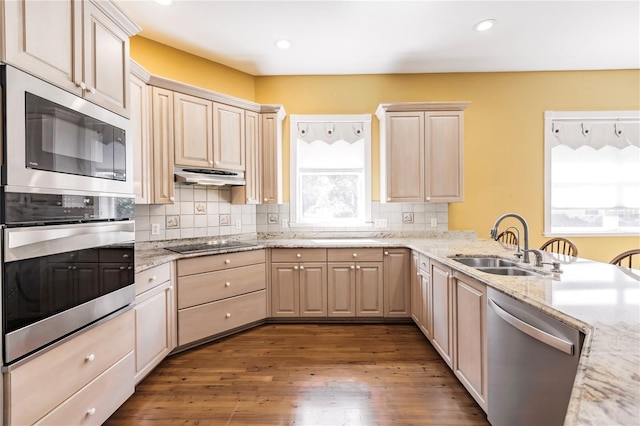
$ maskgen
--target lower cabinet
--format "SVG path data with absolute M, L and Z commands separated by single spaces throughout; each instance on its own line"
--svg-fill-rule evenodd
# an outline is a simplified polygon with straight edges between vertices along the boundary
M 136 297 L 134 310 L 135 314 L 136 347 L 135 354 L 135 383 L 137 384 L 163 360 L 176 346 L 176 310 L 171 267 L 170 262 L 150 269 L 136 275 Z
M 454 272 L 454 298 L 455 302 L 454 315 L 454 343 L 455 353 L 453 357 L 453 369 L 454 373 L 480 406 L 486 411 L 488 387 L 487 374 L 487 315 L 486 311 L 487 301 L 486 285 L 461 273 Z
M 412 252 L 411 277 L 411 316 L 413 320 L 427 338 L 431 340 L 432 336 L 432 311 L 431 294 L 430 265 L 429 258 L 416 252 Z
M 431 341 L 433 345 L 448 365 L 452 368 L 453 340 L 453 297 L 452 270 L 446 266 L 431 260 L 431 282 L 430 297 L 432 324 L 432 332 Z
M 410 282 L 411 258 L 411 254 L 410 250 L 402 248 L 391 248 L 384 250 L 384 317 L 406 318 L 411 316 Z
M 384 293 L 383 254 L 381 249 L 359 248 L 353 249 L 327 249 L 328 269 L 328 317 L 384 317 Z
M 12 366 L 4 376 L 5 409 L 3 415 L 4 424 L 24 425 L 37 423 L 42 424 L 102 424 L 123 403 L 134 393 L 134 349 L 134 310 L 128 311 L 87 330 L 42 354 L 25 362 Z
M 266 284 L 265 253 L 264 249 L 234 253 L 213 255 L 177 260 L 178 346 L 184 346 L 262 320 L 266 318 Z

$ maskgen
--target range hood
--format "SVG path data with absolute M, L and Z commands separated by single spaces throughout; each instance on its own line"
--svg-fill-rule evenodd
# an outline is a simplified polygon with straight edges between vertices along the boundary
M 180 184 L 189 185 L 223 186 L 226 185 L 246 185 L 243 171 L 228 171 L 208 169 L 188 168 L 180 168 L 176 167 L 174 170 L 175 182 Z

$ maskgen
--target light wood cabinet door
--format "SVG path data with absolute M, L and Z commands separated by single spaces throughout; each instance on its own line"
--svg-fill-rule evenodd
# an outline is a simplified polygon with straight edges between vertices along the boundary
M 135 316 L 136 343 L 135 356 L 135 383 L 137 384 L 163 360 L 176 346 L 176 339 L 175 320 L 176 310 L 174 300 L 174 288 L 169 280 L 148 291 L 136 297 Z
M 451 270 L 432 261 L 431 268 L 431 309 L 433 333 L 432 332 L 431 341 L 434 346 L 448 365 L 452 368 L 452 322 L 453 318 L 452 309 L 452 299 Z
M 432 288 L 430 274 L 420 269 L 419 275 L 420 295 L 420 310 L 421 314 L 420 321 L 420 328 L 425 336 L 431 341 L 433 334 L 433 317 Z
M 300 288 L 299 292 L 300 300 L 300 317 L 327 317 L 327 267 L 326 263 L 301 263 L 299 266 L 300 280 L 299 278 Z
M 245 111 L 245 131 L 246 163 L 245 178 L 246 184 L 243 186 L 231 186 L 231 200 L 232 204 L 262 204 L 262 184 L 263 180 L 262 173 L 262 146 L 260 138 L 260 131 L 261 125 L 260 114 L 250 111 Z
M 134 164 L 133 171 L 134 175 L 133 182 L 136 199 L 136 204 L 150 204 L 152 201 L 152 182 L 151 175 L 152 153 L 150 141 L 150 125 L 151 121 L 150 102 L 150 93 L 149 86 L 136 76 L 132 75 L 130 82 L 130 119 L 131 131 L 129 132 L 128 143 L 132 143 L 133 149 Z
M 276 113 L 266 113 L 261 115 L 261 144 L 262 150 L 261 155 L 262 187 L 261 202 L 264 204 L 277 204 L 281 198 L 281 184 L 282 178 L 280 145 L 278 135 L 279 120 Z
M 169 204 L 174 202 L 174 158 L 173 95 L 172 91 L 156 87 L 152 87 L 152 132 L 151 137 L 152 143 L 153 159 L 152 172 L 154 185 L 154 204 Z
M 385 166 L 386 202 L 423 202 L 424 196 L 424 112 L 393 112 L 387 114 L 385 122 L 385 145 L 381 162 Z
M 174 103 L 174 143 L 175 165 L 191 167 L 209 168 L 213 167 L 213 134 L 212 125 L 213 103 L 208 100 L 176 92 L 173 97 Z
M 330 263 L 328 265 L 328 317 L 353 317 L 356 313 L 356 282 L 355 275 L 356 271 L 354 263 L 340 262 Z
M 420 284 L 419 263 L 419 254 L 416 252 L 412 252 L 411 265 L 410 295 L 411 299 L 411 317 L 415 324 L 420 327 L 422 315 L 422 310 L 421 303 L 422 297 Z
M 425 114 L 425 191 L 426 201 L 433 202 L 450 202 L 463 201 L 463 111 L 447 111 L 445 112 L 429 112 Z
M 51 82 L 78 95 L 83 95 L 79 84 L 82 80 L 82 61 L 77 59 L 82 57 L 82 20 L 74 20 L 74 15 L 81 6 L 79 0 L 39 1 L 16 0 L 3 2 L 4 10 L 5 58 L 6 62 Z
M 82 5 L 83 9 L 83 65 L 83 80 L 86 86 L 84 96 L 89 100 L 105 107 L 115 112 L 128 117 L 129 89 L 129 80 L 130 74 L 129 63 L 129 35 L 111 20 L 108 16 L 89 1 L 83 1 Z
M 244 110 L 239 108 L 217 103 L 213 103 L 213 129 L 214 133 L 213 144 L 213 153 L 214 167 L 222 169 L 245 171 L 245 131 Z
M 356 317 L 380 317 L 384 315 L 383 266 L 383 262 L 356 262 L 356 269 L 355 279 L 356 289 Z
M 486 307 L 487 303 L 486 296 L 486 286 L 474 279 L 461 275 L 456 274 L 455 287 L 455 313 L 454 320 L 455 352 L 453 370 L 461 382 L 483 409 L 487 411 L 487 395 L 488 391 L 487 372 L 487 350 Z
M 411 265 L 411 252 L 406 249 L 384 249 L 384 316 L 405 318 L 411 316 L 411 283 L 410 279 Z
M 272 263 L 271 268 L 271 315 L 274 317 L 298 317 L 300 313 L 300 297 L 299 293 L 300 283 L 300 276 L 298 263 Z

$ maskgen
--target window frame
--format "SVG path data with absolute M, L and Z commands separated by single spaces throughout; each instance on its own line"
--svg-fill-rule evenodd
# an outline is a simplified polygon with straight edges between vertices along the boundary
M 617 236 L 621 237 L 632 236 L 637 236 L 637 233 L 625 232 L 599 232 L 594 230 L 594 232 L 556 232 L 552 231 L 551 180 L 551 152 L 554 145 L 553 138 L 552 124 L 554 120 L 565 120 L 570 121 L 582 120 L 587 121 L 624 119 L 625 120 L 636 120 L 640 121 L 640 111 L 545 111 L 544 116 L 544 224 L 543 235 L 547 237 L 569 236 L 586 237 L 608 237 Z
M 290 186 L 289 227 L 328 227 L 337 228 L 360 227 L 368 227 L 372 226 L 371 217 L 371 125 L 372 114 L 302 115 L 291 114 L 290 119 Z M 298 192 L 297 137 L 298 122 L 315 123 L 358 122 L 363 124 L 363 135 L 365 151 L 364 156 L 364 222 L 352 219 L 342 219 L 334 221 L 316 222 L 300 221 L 298 210 L 300 203 Z M 325 169 L 329 171 L 343 170 L 345 169 Z

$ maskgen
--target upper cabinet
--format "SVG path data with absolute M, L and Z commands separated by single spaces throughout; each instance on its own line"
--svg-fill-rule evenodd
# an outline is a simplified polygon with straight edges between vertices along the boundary
M 380 121 L 381 173 L 380 185 L 381 189 L 381 202 L 463 202 L 463 113 L 469 102 L 426 102 L 415 103 L 380 104 L 375 114 Z
M 223 104 L 213 103 L 213 126 L 214 130 L 213 143 L 213 166 L 219 169 L 245 171 L 245 122 L 244 109 Z
M 204 168 L 212 168 L 214 163 L 213 156 L 213 103 L 205 99 L 176 92 L 174 96 L 175 160 L 176 165 Z
M 4 42 L 2 60 L 35 75 L 119 114 L 129 117 L 129 37 L 142 30 L 125 16 L 113 2 L 88 0 L 34 1 L 4 1 Z

